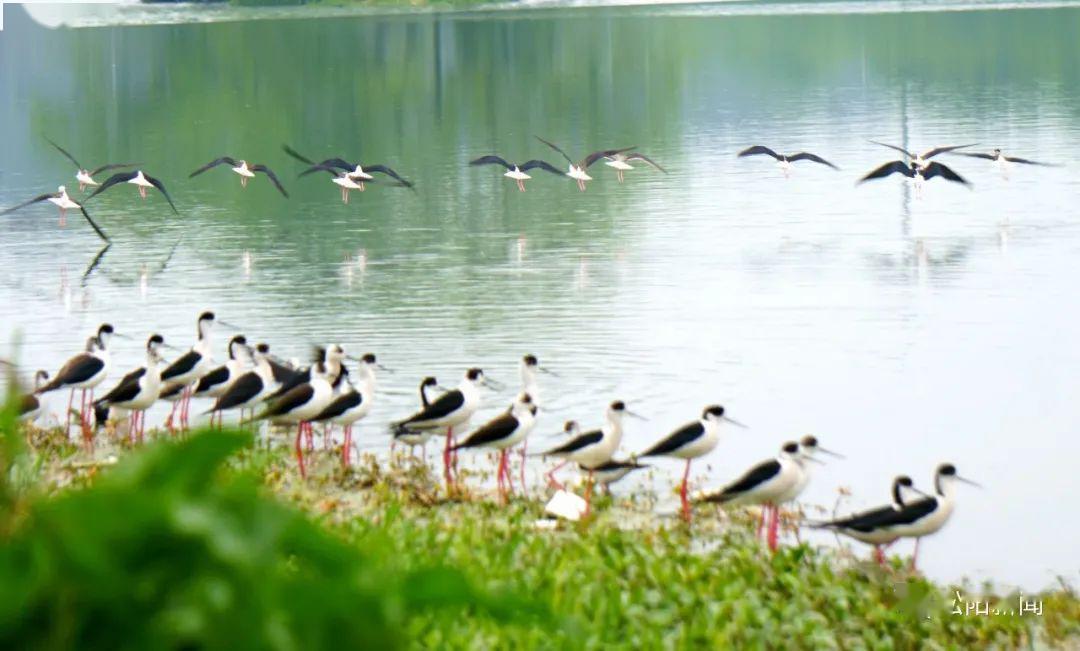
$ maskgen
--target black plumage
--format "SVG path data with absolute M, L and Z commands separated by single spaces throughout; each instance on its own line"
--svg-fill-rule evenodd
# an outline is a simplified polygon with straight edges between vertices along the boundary
M 195 387 L 194 394 L 203 393 L 210 390 L 216 386 L 224 383 L 229 379 L 230 373 L 228 366 L 223 365 L 211 370 L 200 378 Z
M 34 392 L 39 394 L 59 389 L 70 385 L 77 384 L 87 381 L 99 373 L 104 367 L 104 361 L 97 357 L 88 353 L 80 353 L 67 361 L 52 380 Z
M 359 392 L 354 390 L 348 391 L 334 398 L 328 406 L 311 420 L 317 422 L 331 419 L 340 416 L 346 412 L 361 405 L 363 401 L 363 395 Z
M 305 383 L 291 389 L 280 397 L 271 402 L 259 418 L 272 418 L 287 414 L 292 411 L 309 402 L 312 398 L 314 394 L 314 387 L 309 383 Z
M 520 425 L 520 421 L 510 412 L 506 412 L 489 421 L 473 432 L 463 441 L 453 446 L 451 450 L 484 446 L 510 437 Z
M 578 451 L 591 445 L 598 444 L 603 438 L 603 432 L 600 430 L 594 430 L 579 435 L 568 442 L 562 445 L 542 453 L 540 456 L 553 456 L 569 454 Z
M 193 350 L 189 350 L 178 358 L 161 373 L 162 381 L 168 381 L 174 378 L 182 376 L 192 371 L 202 358 L 202 354 Z
M 704 435 L 705 431 L 704 427 L 701 421 L 694 421 L 680 428 L 639 455 L 643 457 L 650 456 L 659 456 L 669 454 L 678 450 L 694 442 Z
M 726 486 L 720 491 L 705 497 L 706 501 L 723 502 L 736 498 L 752 490 L 776 476 L 781 472 L 781 464 L 776 458 L 757 464 L 736 481 Z
M 448 416 L 462 407 L 465 401 L 464 394 L 458 389 L 454 389 L 439 396 L 426 407 L 410 417 L 395 424 L 394 429 L 400 431 L 427 427 L 431 421 L 438 421 Z
M 258 395 L 264 389 L 264 383 L 262 377 L 254 371 L 250 371 L 240 376 L 216 401 L 206 413 L 230 409 L 246 403 Z
M 114 404 L 122 404 L 131 401 L 138 395 L 140 390 L 139 381 L 146 373 L 146 367 L 141 367 L 124 376 L 118 384 L 104 396 L 95 402 L 95 404 L 107 405 Z
M 125 183 L 137 177 L 140 171 L 121 172 L 113 175 L 103 183 L 92 193 L 83 201 L 89 201 L 89 200 L 113 186 L 120 183 Z M 159 180 L 144 173 L 143 177 L 154 187 L 161 192 L 168 202 L 174 213 L 179 214 L 163 183 Z

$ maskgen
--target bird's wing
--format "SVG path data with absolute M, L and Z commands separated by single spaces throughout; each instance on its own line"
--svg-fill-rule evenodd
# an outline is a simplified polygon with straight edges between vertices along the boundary
M 993 161 L 997 158 L 992 154 L 988 153 L 959 152 L 954 152 L 958 155 L 989 160 Z
M 79 169 L 83 169 L 82 165 L 67 151 L 49 138 L 45 139 L 56 149 L 67 158 Z
M 462 441 L 451 449 L 479 447 L 506 439 L 512 434 L 519 424 L 517 418 L 510 413 L 504 412 L 486 423 L 471 433 Z
M 972 146 L 977 143 L 969 143 L 969 144 L 950 146 L 944 146 L 932 148 L 923 154 L 923 159 L 928 159 L 942 153 L 951 152 L 955 150 Z
M 56 193 L 45 194 L 39 195 L 27 201 L 10 208 L 0 211 L 0 215 L 7 214 L 34 203 L 47 200 L 56 196 Z
M 909 151 L 901 147 L 889 144 L 871 140 L 870 143 L 889 148 L 902 153 L 913 160 L 918 157 Z
M 900 173 L 911 178 L 914 174 L 909 165 L 902 161 L 897 160 L 888 162 L 873 170 L 860 179 L 857 183 L 861 183 L 870 180 L 884 178 L 894 173 Z
M 1005 156 L 1005 160 L 1014 163 L 1031 165 L 1040 166 L 1049 166 L 1051 167 L 1056 165 L 1050 163 L 1040 162 L 1022 158 Z
M 347 172 L 351 172 L 355 169 L 356 165 L 339 157 L 326 159 L 318 163 L 318 165 L 342 170 Z
M 627 161 L 640 160 L 660 171 L 666 174 L 667 170 L 662 167 L 654 161 L 649 158 L 645 155 L 638 152 L 627 154 L 626 159 Z
M 528 161 L 519 167 L 519 170 L 523 172 L 536 168 L 541 169 L 559 176 L 565 176 L 565 172 L 542 160 L 537 159 L 533 159 Z
M 136 177 L 138 172 L 134 170 L 133 171 L 119 172 L 111 176 L 98 187 L 82 201 L 88 201 L 99 194 L 119 183 L 124 183 Z
M 801 152 L 789 157 L 789 161 L 793 162 L 801 160 L 807 160 L 823 164 L 835 170 L 839 170 L 839 168 L 830 162 L 814 154 L 806 152 Z
M 734 482 L 726 486 L 717 494 L 710 497 L 709 501 L 726 501 L 734 498 L 764 483 L 781 472 L 781 465 L 775 458 L 758 464 L 752 468 Z
M 593 430 L 579 435 L 562 445 L 542 453 L 541 456 L 555 456 L 568 454 L 574 452 L 590 445 L 594 445 L 602 440 L 604 434 L 599 430 Z
M 261 172 L 265 174 L 279 191 L 288 199 L 288 194 L 281 184 L 278 178 L 271 169 L 264 165 L 260 164 L 255 164 L 250 169 L 254 172 Z
M 392 169 L 387 166 L 379 164 L 365 166 L 363 169 L 368 172 L 379 172 L 390 176 L 396 180 L 405 187 L 412 188 L 413 184 L 402 177 Z
M 161 377 L 162 381 L 167 381 L 190 372 L 199 362 L 202 358 L 201 354 L 193 350 L 189 350 L 174 361 L 165 369 L 161 373 Z
M 575 164 L 566 153 L 560 148 L 556 145 L 544 139 L 534 135 L 537 139 L 559 153 L 572 165 Z
M 220 365 L 201 377 L 197 383 L 193 393 L 201 393 L 209 390 L 215 386 L 226 382 L 229 376 L 230 371 L 226 365 Z
M 513 169 L 513 166 L 504 159 L 497 155 L 485 155 L 470 161 L 468 165 L 473 166 L 496 164 L 500 165 L 508 169 Z
M 139 165 L 139 163 L 111 163 L 102 165 L 94 169 L 89 172 L 90 176 L 94 176 L 104 171 L 115 169 L 119 169 L 130 168 Z
M 98 235 L 107 243 L 112 242 L 105 233 L 90 216 L 84 207 L 80 205 L 80 210 L 84 217 Z
M 263 380 L 255 371 L 249 371 L 238 378 L 217 400 L 209 411 L 216 411 L 228 409 L 247 402 L 257 395 L 263 388 Z
M 615 155 L 636 149 L 636 144 L 635 146 L 613 149 L 609 149 L 590 153 L 582 162 L 581 167 L 586 169 L 598 160 L 611 157 Z
M 283 151 L 288 155 L 293 158 L 308 165 L 314 165 L 315 163 L 310 159 L 302 155 L 288 145 L 284 144 L 282 146 Z
M 38 389 L 35 393 L 44 393 L 58 389 L 66 385 L 79 383 L 90 379 L 103 368 L 104 362 L 100 359 L 87 353 L 80 353 L 67 361 L 50 382 Z
M 765 146 L 759 145 L 755 145 L 741 151 L 737 155 L 737 157 L 746 157 L 754 155 L 767 155 L 772 157 L 777 160 L 780 160 L 781 156 L 771 149 Z
M 303 375 L 302 372 L 274 360 L 270 358 L 269 363 L 275 381 L 283 384 L 291 382 L 299 376 Z
M 924 169 L 922 173 L 924 178 L 928 180 L 936 176 L 941 176 L 947 180 L 960 183 L 970 187 L 970 183 L 950 168 L 938 162 L 930 162 Z
M 937 509 L 938 503 L 937 498 L 931 497 L 926 497 L 904 505 L 902 509 L 882 518 L 877 524 L 877 526 L 891 526 L 911 524 Z
M 304 383 L 291 389 L 269 404 L 266 410 L 257 417 L 261 419 L 282 415 L 308 402 L 312 397 L 314 393 L 314 387 L 309 383 Z
M 363 395 L 354 390 L 350 390 L 338 396 L 321 412 L 311 420 L 317 422 L 332 419 L 359 405 L 363 402 Z
M 853 514 L 846 517 L 824 522 L 815 523 L 811 526 L 815 528 L 840 529 L 848 529 L 866 532 L 875 528 L 897 513 L 897 509 L 890 505 Z
M 648 456 L 656 456 L 668 454 L 683 447 L 704 435 L 704 427 L 700 421 L 695 421 L 685 425 L 672 433 L 639 455 L 643 457 Z
M 159 180 L 153 177 L 144 174 L 145 179 L 150 183 L 164 195 L 175 214 L 179 214 L 174 204 L 163 183 Z
M 342 173 L 336 167 L 320 164 L 316 164 L 306 169 L 299 174 L 297 178 L 316 172 L 325 171 L 336 177 Z
M 101 399 L 97 403 L 108 403 L 125 402 L 131 400 L 138 394 L 139 390 L 138 380 L 146 373 L 145 367 L 141 367 L 127 374 L 114 388 Z
M 426 422 L 439 420 L 460 408 L 464 403 L 464 396 L 460 390 L 454 389 L 441 395 L 423 409 L 399 424 L 406 429 L 410 429 L 424 426 Z
M 213 160 L 196 170 L 189 175 L 189 178 L 195 177 L 203 172 L 220 165 L 224 164 L 228 164 L 235 167 L 239 164 L 235 159 L 225 156 Z

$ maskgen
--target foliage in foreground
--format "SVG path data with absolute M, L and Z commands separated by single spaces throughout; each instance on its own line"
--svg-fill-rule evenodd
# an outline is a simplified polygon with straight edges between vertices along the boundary
M 448 607 L 459 613 L 464 606 L 491 617 L 526 611 L 512 599 L 495 600 L 475 592 L 461 573 L 421 562 L 405 571 L 389 571 L 293 509 L 261 495 L 258 481 L 242 473 L 220 471 L 225 458 L 252 441 L 242 433 L 203 433 L 180 443 L 159 443 L 131 456 L 88 488 L 67 491 L 53 498 L 18 491 L 5 479 L 0 514 L 0 648 L 78 649 L 251 648 L 284 649 L 329 648 L 395 648 L 401 646 L 408 619 L 431 608 Z M 9 413 L 5 416 L 4 478 L 12 476 L 20 460 Z

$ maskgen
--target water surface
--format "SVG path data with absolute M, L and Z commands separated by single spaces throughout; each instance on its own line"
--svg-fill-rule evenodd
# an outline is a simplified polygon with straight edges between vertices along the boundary
M 8 6 L 0 58 L 0 206 L 73 182 L 71 167 L 43 141 L 49 135 L 90 164 L 131 158 L 165 181 L 182 212 L 178 218 L 155 196 L 142 203 L 126 187 L 95 198 L 89 206 L 115 243 L 92 267 L 100 243 L 78 218 L 61 230 L 46 206 L 6 216 L 0 226 L 0 350 L 21 339 L 21 360 L 53 369 L 104 319 L 141 338 L 153 329 L 187 346 L 197 311 L 211 308 L 284 356 L 304 356 L 312 342 L 339 341 L 355 352 L 374 351 L 397 374 L 383 377 L 378 409 L 359 431 L 365 447 L 383 447 L 385 422 L 414 408 L 413 384 L 426 373 L 452 384 L 469 364 L 513 384 L 520 355 L 531 351 L 562 376 L 543 385 L 547 407 L 533 445 L 551 440 L 565 417 L 597 425 L 606 402 L 622 397 L 651 420 L 630 425 L 623 452 L 637 450 L 717 401 L 752 429 L 732 432 L 696 472 L 700 485 L 718 485 L 788 440 L 811 432 L 848 457 L 821 470 L 804 497 L 831 508 L 840 485 L 854 490 L 847 509 L 883 501 L 892 475 L 909 472 L 927 487 L 933 466 L 947 459 L 987 488 L 964 491 L 950 527 L 923 545 L 921 565 L 937 578 L 977 577 L 1040 588 L 1061 573 L 1076 579 L 1077 477 L 1078 313 L 1080 94 L 1080 11 L 1071 8 L 868 14 L 873 4 L 841 3 L 835 15 L 798 16 L 776 15 L 727 15 L 712 5 L 668 10 L 552 10 L 451 15 L 385 16 L 45 30 Z M 975 190 L 932 182 L 919 200 L 896 178 L 855 188 L 855 177 L 891 156 L 867 138 L 924 146 L 973 141 L 1065 166 L 1015 170 L 1007 181 L 987 162 L 949 157 Z M 532 134 L 559 141 L 576 156 L 598 147 L 636 145 L 671 171 L 634 170 L 622 185 L 601 165 L 585 194 L 567 180 L 538 174 L 522 195 L 493 168 L 467 169 L 468 159 L 486 153 L 559 162 Z M 326 177 L 294 178 L 301 168 L 278 149 L 285 141 L 314 157 L 341 155 L 389 164 L 417 182 L 416 192 L 376 186 L 344 206 Z M 188 172 L 223 153 L 271 164 L 293 195 L 287 202 L 260 178 L 245 190 L 224 169 L 189 180 Z M 786 180 L 765 160 L 736 160 L 735 151 L 754 143 L 820 153 L 843 169 L 801 166 Z M 649 483 L 667 499 L 681 467 L 661 460 Z M 123 368 L 140 363 L 139 342 L 118 342 L 115 357 Z M 507 404 L 509 391 L 490 398 L 485 415 Z

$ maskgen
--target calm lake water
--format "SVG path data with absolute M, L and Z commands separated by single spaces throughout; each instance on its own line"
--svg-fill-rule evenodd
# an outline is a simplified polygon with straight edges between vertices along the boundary
M 177 345 L 190 345 L 196 312 L 210 307 L 283 356 L 304 356 L 312 342 L 340 342 L 354 352 L 373 351 L 397 373 L 383 377 L 377 410 L 357 435 L 368 449 L 385 448 L 384 424 L 415 407 L 414 384 L 429 372 L 451 385 L 469 364 L 513 385 L 518 358 L 530 351 L 561 375 L 542 386 L 546 405 L 533 445 L 549 443 L 566 417 L 597 425 L 607 402 L 622 397 L 650 420 L 630 423 L 623 452 L 638 450 L 716 401 L 752 428 L 732 431 L 696 473 L 699 487 L 717 485 L 806 432 L 848 456 L 820 470 L 804 499 L 831 507 L 841 485 L 855 493 L 844 509 L 881 503 L 893 475 L 907 472 L 928 488 L 933 466 L 948 459 L 986 488 L 963 491 L 951 525 L 922 546 L 921 565 L 936 578 L 990 578 L 1037 589 L 1059 574 L 1078 579 L 1080 411 L 1077 272 L 1080 258 L 1080 9 L 1061 8 L 864 14 L 873 4 L 837 3 L 835 15 L 787 16 L 789 4 L 743 5 L 761 15 L 727 16 L 709 6 L 624 11 L 559 9 L 451 15 L 383 16 L 45 30 L 9 4 L 0 46 L 0 206 L 73 182 L 74 169 L 43 140 L 52 137 L 89 165 L 129 158 L 166 182 L 182 214 L 174 216 L 157 196 L 141 202 L 126 187 L 95 198 L 89 207 L 115 244 L 88 270 L 101 245 L 77 215 L 61 230 L 50 206 L 23 210 L 0 220 L 0 351 L 16 345 L 27 367 L 56 368 L 102 320 L 142 339 L 153 329 Z M 974 191 L 934 180 L 919 200 L 896 178 L 854 188 L 856 176 L 893 156 L 867 138 L 923 147 L 971 141 L 1063 167 L 1015 169 L 1006 181 L 988 161 L 942 157 L 975 184 Z M 559 162 L 532 134 L 558 141 L 575 156 L 600 147 L 636 145 L 671 171 L 634 170 L 621 185 L 600 165 L 587 192 L 540 171 L 522 195 L 493 168 L 467 169 L 468 159 L 486 153 Z M 326 177 L 295 178 L 301 167 L 279 151 L 284 142 L 314 157 L 338 155 L 389 164 L 416 182 L 416 192 L 376 186 L 343 205 Z M 225 153 L 277 169 L 293 198 L 285 201 L 261 178 L 244 191 L 225 169 L 188 180 L 189 171 Z M 767 160 L 736 160 L 736 151 L 755 143 L 820 153 L 843 169 L 802 165 L 786 180 Z M 682 466 L 661 460 L 650 484 L 666 500 Z M 118 341 L 114 358 L 122 369 L 141 363 L 141 342 Z M 489 399 L 485 417 L 509 402 L 510 390 Z

